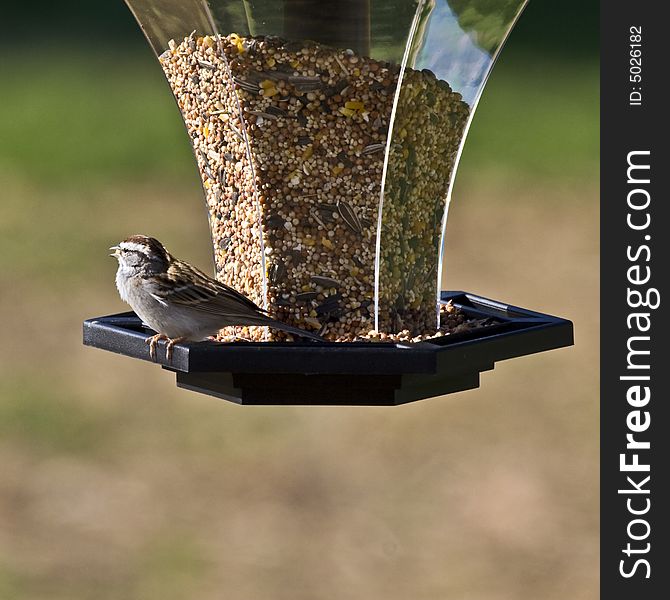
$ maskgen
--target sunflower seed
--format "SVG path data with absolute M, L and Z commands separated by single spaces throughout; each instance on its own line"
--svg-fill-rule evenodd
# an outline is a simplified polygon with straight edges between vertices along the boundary
M 415 285 L 416 275 L 414 269 L 410 269 L 406 276 L 405 277 L 405 286 L 409 289 L 413 289 L 414 285 Z
M 332 296 L 327 298 L 320 304 L 315 308 L 316 315 L 322 315 L 331 314 L 336 311 L 340 310 L 340 297 Z
M 314 275 L 310 277 L 310 281 L 314 283 L 319 286 L 326 288 L 336 288 L 341 286 L 340 282 L 330 277 L 324 276 Z
M 258 93 L 260 88 L 257 84 L 247 80 L 241 78 L 234 75 L 233 79 L 234 83 L 238 85 L 238 86 L 246 91 L 253 93 Z
M 354 166 L 354 164 L 349 158 L 345 151 L 341 151 L 337 156 L 338 160 L 343 164 L 345 168 L 350 168 Z
M 275 73 L 284 75 L 288 76 L 293 74 L 294 68 L 288 63 L 280 62 L 276 62 L 275 67 Z
M 347 202 L 343 200 L 337 202 L 337 208 L 340 215 L 345 223 L 353 233 L 360 234 L 363 232 L 362 225 L 353 207 Z
M 232 241 L 230 237 L 224 237 L 219 240 L 219 245 L 220 249 L 225 250 L 230 246 L 231 241 Z
M 269 280 L 272 285 L 276 285 L 283 280 L 287 272 L 285 265 L 282 262 L 271 264 L 269 271 Z
M 422 280 L 422 285 L 423 285 L 432 279 L 434 279 L 436 272 L 436 266 L 437 265 L 433 264 Z
M 296 295 L 296 301 L 304 302 L 308 302 L 314 300 L 318 296 L 318 292 L 304 292 Z
M 303 92 L 307 92 L 319 90 L 322 86 L 321 78 L 317 76 L 288 76 L 288 82 L 294 86 L 297 91 Z
M 277 120 L 278 117 L 272 114 L 265 112 L 253 110 L 249 110 L 248 113 L 249 114 L 266 119 L 273 120 Z
M 313 139 L 308 136 L 299 136 L 297 140 L 297 145 L 302 146 L 304 146 L 312 144 L 312 140 Z
M 300 250 L 296 249 L 293 249 L 288 252 L 288 257 L 291 259 L 293 266 L 297 266 L 302 263 L 303 257 L 303 256 Z
M 200 67 L 210 70 L 214 70 L 216 69 L 215 65 L 207 61 L 198 58 L 197 63 Z
M 380 143 L 375 143 L 377 144 L 371 144 L 367 146 L 362 150 L 361 154 L 363 155 L 372 154 L 380 151 L 384 149 L 385 145 Z
M 273 229 L 278 229 L 284 225 L 284 218 L 277 214 L 273 214 L 268 216 L 265 221 L 268 228 Z
M 333 88 L 335 89 L 337 94 L 341 94 L 343 90 L 345 90 L 349 85 L 348 81 L 345 79 L 340 79 L 339 81 L 334 84 Z
M 318 212 L 319 218 L 325 223 L 333 223 L 335 220 L 335 215 L 337 214 L 338 210 L 336 206 L 328 205 L 317 205 L 314 210 Z
M 272 79 L 269 74 L 262 71 L 250 71 L 246 73 L 246 79 L 239 78 L 243 81 L 249 84 L 256 85 L 260 84 L 264 80 Z M 239 77 L 238 75 L 234 77 Z
M 271 105 L 266 108 L 267 113 L 273 115 L 277 117 L 283 116 L 287 116 L 288 113 L 282 109 L 273 105 Z

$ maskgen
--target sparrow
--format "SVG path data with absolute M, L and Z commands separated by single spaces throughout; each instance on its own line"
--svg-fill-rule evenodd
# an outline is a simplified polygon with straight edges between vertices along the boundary
M 133 235 L 111 248 L 111 256 L 117 259 L 116 287 L 122 300 L 128 304 L 142 321 L 157 333 L 145 341 L 150 347 L 151 358 L 156 361 L 156 348 L 159 340 L 167 340 L 166 353 L 167 361 L 171 360 L 174 344 L 186 341 L 202 341 L 215 334 L 222 328 L 228 326 L 268 326 L 300 337 L 323 341 L 320 336 L 274 319 L 244 295 L 232 288 L 212 278 L 186 262 L 173 257 L 157 239 L 143 235 Z

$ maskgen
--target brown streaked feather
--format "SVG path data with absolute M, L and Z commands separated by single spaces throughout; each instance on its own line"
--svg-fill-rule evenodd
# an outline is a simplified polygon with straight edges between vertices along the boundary
M 198 269 L 184 262 L 170 256 L 170 266 L 165 274 L 159 275 L 160 288 L 153 293 L 161 299 L 180 305 L 188 306 L 195 309 L 214 314 L 221 313 L 232 315 L 265 317 L 264 311 L 248 298 L 234 289 L 213 279 Z

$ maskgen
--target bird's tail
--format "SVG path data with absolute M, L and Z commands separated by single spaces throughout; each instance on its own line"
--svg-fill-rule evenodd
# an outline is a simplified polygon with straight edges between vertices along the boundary
M 264 324 L 272 328 L 280 330 L 302 338 L 307 338 L 312 340 L 321 342 L 326 341 L 320 335 L 292 326 L 277 320 L 268 318 Z

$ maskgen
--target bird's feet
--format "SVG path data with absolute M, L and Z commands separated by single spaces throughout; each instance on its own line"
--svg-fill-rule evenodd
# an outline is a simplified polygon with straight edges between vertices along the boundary
M 164 334 L 158 334 L 146 339 L 144 342 L 150 346 L 150 355 L 153 361 L 157 361 L 157 355 L 156 351 L 157 345 L 160 340 L 167 340 L 166 349 L 166 358 L 169 363 L 172 359 L 174 345 L 181 342 L 186 341 L 187 337 L 179 337 L 172 339 Z
M 168 342 L 166 346 L 166 357 L 168 362 L 171 362 L 173 353 L 173 347 L 176 343 L 180 343 L 186 340 L 186 337 L 178 337 L 173 339 L 168 339 Z
M 156 351 L 157 345 L 160 340 L 167 340 L 169 344 L 170 340 L 171 341 L 169 337 L 164 334 L 159 333 L 146 339 L 145 343 L 149 345 L 150 352 L 150 356 L 153 361 L 157 361 L 157 356 Z
M 181 342 L 186 341 L 187 337 L 179 337 L 172 339 L 164 334 L 158 334 L 146 339 L 144 342 L 150 346 L 150 355 L 153 361 L 157 361 L 157 354 L 156 350 L 159 340 L 167 340 L 166 349 L 166 358 L 169 363 L 172 359 L 174 345 Z

